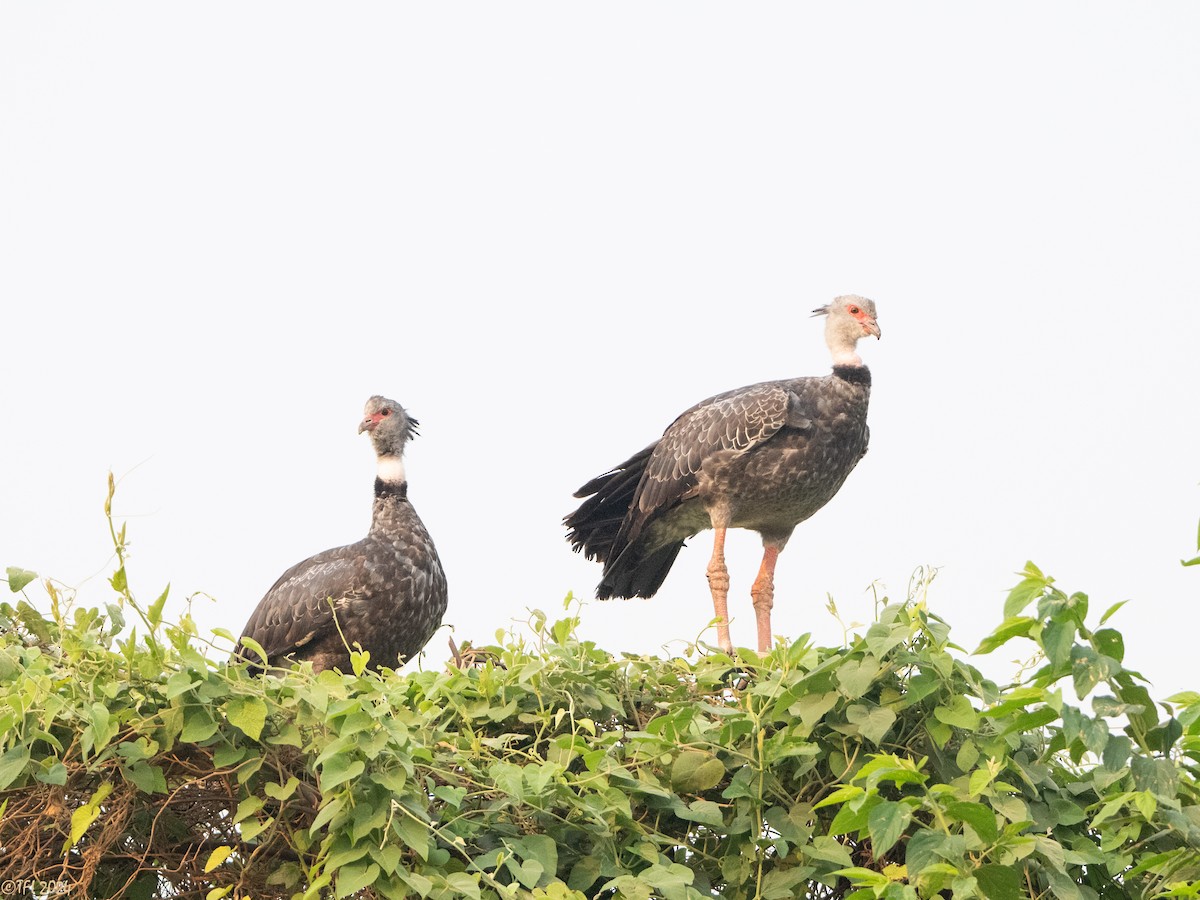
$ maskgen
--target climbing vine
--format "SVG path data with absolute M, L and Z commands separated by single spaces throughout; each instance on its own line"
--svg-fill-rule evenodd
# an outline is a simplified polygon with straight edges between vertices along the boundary
M 837 647 L 819 647 L 802 635 L 764 655 L 692 647 L 672 658 L 614 654 L 578 637 L 580 607 L 569 598 L 561 619 L 532 612 L 528 626 L 466 648 L 445 669 L 397 673 L 282 671 L 258 678 L 226 662 L 232 635 L 199 636 L 188 615 L 164 622 L 165 593 L 143 609 L 130 592 L 120 554 L 110 606 L 76 609 L 68 593 L 22 569 L 7 570 L 11 601 L 0 605 L 0 879 L 12 895 L 120 897 L 737 898 L 1132 898 L 1200 896 L 1200 693 L 1155 700 L 1126 658 L 1122 637 L 1110 624 L 1117 605 L 1094 617 L 1087 595 L 1066 592 L 1030 563 L 1006 601 L 1001 622 L 976 653 L 1021 640 L 1041 656 L 1018 682 L 1001 686 L 982 676 L 929 605 L 926 576 L 902 602 L 881 602 L 875 621 Z M 47 602 L 29 597 L 40 583 Z

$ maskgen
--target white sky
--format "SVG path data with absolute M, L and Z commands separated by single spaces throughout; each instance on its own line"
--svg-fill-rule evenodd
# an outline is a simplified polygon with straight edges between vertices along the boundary
M 652 441 L 682 409 L 715 392 L 770 378 L 826 373 L 830 363 L 811 309 L 846 291 L 876 299 L 884 338 L 861 347 L 874 375 L 871 451 L 833 502 L 797 530 L 778 567 L 775 631 L 837 644 L 842 629 L 823 609 L 829 591 L 849 621 L 870 618 L 872 580 L 898 599 L 918 564 L 941 567 L 930 600 L 968 649 L 1001 621 L 1003 597 L 1027 558 L 1092 599 L 1094 613 L 1130 598 L 1112 623 L 1126 635 L 1127 662 L 1153 680 L 1155 697 L 1200 685 L 1195 659 L 1200 571 L 1178 565 L 1193 553 L 1200 498 L 1196 339 L 1200 315 L 1200 4 L 1079 2 L 1033 4 L 396 3 L 6 4 L 0 7 L 0 390 L 5 434 L 0 480 L 0 565 L 26 567 L 78 587 L 83 604 L 106 601 L 110 551 L 101 510 L 108 469 L 121 477 L 116 513 L 129 521 L 133 589 L 148 603 L 170 581 L 174 614 L 194 591 L 199 624 L 237 631 L 282 569 L 317 551 L 361 538 L 368 526 L 374 456 L 356 428 L 365 398 L 379 392 L 402 401 L 423 424 L 407 458 L 412 498 L 436 540 L 449 576 L 454 636 L 484 644 L 534 606 L 556 616 L 567 591 L 590 597 L 600 569 L 570 552 L 561 525 L 576 487 Z M 707 532 L 685 550 L 656 600 L 589 604 L 583 632 L 611 651 L 676 652 L 710 620 Z M 755 641 L 748 590 L 759 560 L 756 534 L 730 535 L 734 643 Z M 976 661 L 1001 676 L 1026 646 Z M 426 665 L 445 659 L 445 632 L 434 638 Z

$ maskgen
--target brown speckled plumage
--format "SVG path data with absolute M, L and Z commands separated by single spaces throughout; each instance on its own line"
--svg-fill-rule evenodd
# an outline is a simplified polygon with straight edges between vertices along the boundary
M 262 645 L 272 665 L 286 664 L 288 659 L 311 660 L 316 670 L 336 667 L 349 672 L 350 662 L 346 645 L 358 644 L 370 653 L 370 666 L 395 668 L 419 652 L 438 628 L 447 605 L 447 581 L 432 540 L 408 498 L 400 459 L 406 442 L 415 434 L 416 422 L 396 403 L 381 397 L 371 397 L 359 431 L 369 431 L 380 462 L 370 531 L 364 539 L 349 545 L 327 550 L 299 563 L 284 572 L 259 603 L 242 633 Z M 257 655 L 239 647 L 242 656 L 257 662 Z
M 809 518 L 834 496 L 867 449 L 869 431 L 866 422 L 871 374 L 853 352 L 856 341 L 866 334 L 880 335 L 873 302 L 859 297 L 840 297 L 817 312 L 828 315 L 826 337 L 835 360 L 832 374 L 755 384 L 710 397 L 678 416 L 660 439 L 609 472 L 585 484 L 574 495 L 585 500 L 565 521 L 573 548 L 604 564 L 597 597 L 652 597 L 661 586 L 685 540 L 710 527 L 718 531 L 709 577 L 720 620 L 728 581 L 723 562 L 724 529 L 741 527 L 761 533 L 765 547 L 764 566 L 753 592 L 759 619 L 760 649 L 767 649 L 774 562 L 797 524 Z M 723 645 L 728 645 L 727 627 L 718 629 Z

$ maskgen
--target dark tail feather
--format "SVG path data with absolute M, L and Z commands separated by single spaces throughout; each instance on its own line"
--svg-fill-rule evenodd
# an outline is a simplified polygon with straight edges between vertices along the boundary
M 682 540 L 658 548 L 643 556 L 637 544 L 627 546 L 617 557 L 606 564 L 601 582 L 597 589 L 597 597 L 601 599 L 643 597 L 648 598 L 653 597 L 663 583 L 684 543 Z
M 656 445 L 652 444 L 612 470 L 590 481 L 574 493 L 576 498 L 586 498 L 579 508 L 563 519 L 568 531 L 567 538 L 574 550 L 583 552 L 588 559 L 595 559 L 607 565 L 614 556 L 619 555 L 624 548 L 614 548 L 614 543 L 629 510 L 647 462 Z
M 631 507 L 648 461 L 656 446 L 652 444 L 612 470 L 588 482 L 575 493 L 575 497 L 586 498 L 577 510 L 564 518 L 569 540 L 575 550 L 604 564 L 603 576 L 595 595 L 600 599 L 642 597 L 651 598 L 662 585 L 683 544 L 682 540 L 646 552 L 634 532 L 642 531 L 636 522 L 631 528 L 628 522 Z

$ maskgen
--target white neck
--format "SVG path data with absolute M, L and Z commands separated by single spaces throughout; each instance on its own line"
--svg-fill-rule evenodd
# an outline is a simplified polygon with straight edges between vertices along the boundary
M 861 358 L 855 351 L 853 347 L 837 347 L 831 348 L 833 363 L 836 366 L 861 366 L 863 363 Z
M 832 322 L 827 326 L 826 337 L 827 345 L 831 353 L 834 366 L 862 366 L 862 361 L 856 352 L 857 338 L 846 334 L 844 329 L 835 328 Z
M 402 459 L 398 456 L 382 456 L 378 458 L 377 475 L 380 480 L 386 483 L 400 484 L 406 482 L 406 475 Z

